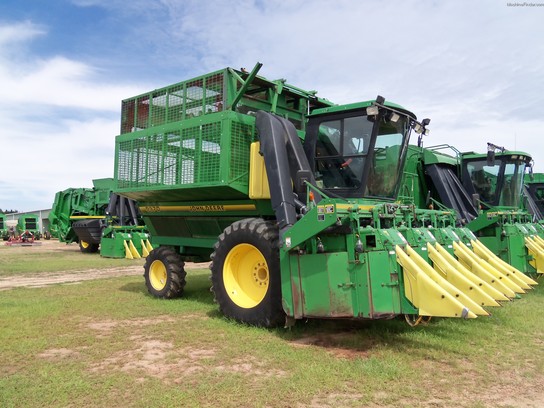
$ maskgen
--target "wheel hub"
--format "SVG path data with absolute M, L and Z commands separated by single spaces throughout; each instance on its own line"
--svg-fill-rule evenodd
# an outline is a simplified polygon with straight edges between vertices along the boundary
M 257 306 L 264 298 L 268 290 L 269 282 L 269 272 L 267 263 L 262 253 L 253 245 L 244 243 L 237 245 L 231 249 L 226 258 L 224 264 L 223 279 L 226 291 L 228 295 L 235 304 L 243 308 L 251 308 Z
M 254 266 L 254 270 L 253 274 L 255 282 L 260 286 L 269 284 L 268 283 L 268 270 L 265 263 L 263 266 L 263 264 L 259 262 Z
M 166 268 L 162 261 L 156 260 L 150 265 L 149 272 L 149 280 L 153 288 L 158 291 L 162 290 L 166 285 L 167 277 Z

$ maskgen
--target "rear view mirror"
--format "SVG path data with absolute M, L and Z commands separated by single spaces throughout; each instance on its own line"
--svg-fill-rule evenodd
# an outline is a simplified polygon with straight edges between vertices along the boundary
M 495 154 L 494 150 L 488 150 L 487 155 L 487 165 L 490 166 L 494 166 L 495 162 Z
M 480 208 L 480 198 L 479 194 L 473 194 L 472 197 L 472 201 L 475 209 L 476 208 L 478 211 Z

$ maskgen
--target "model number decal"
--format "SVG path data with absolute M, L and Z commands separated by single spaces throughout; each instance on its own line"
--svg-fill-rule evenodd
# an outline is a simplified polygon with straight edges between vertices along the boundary
M 150 206 L 145 206 L 140 208 L 140 209 L 142 213 L 153 212 L 158 212 L 161 210 L 160 206 L 152 205 Z
M 222 205 L 196 205 L 192 206 L 189 206 L 189 211 L 194 212 L 208 212 L 225 211 L 225 207 Z
M 140 207 L 140 211 L 143 213 L 170 212 L 176 211 L 187 212 L 216 212 L 239 211 L 254 211 L 257 207 L 253 204 L 217 204 L 215 205 L 187 205 L 175 206 L 149 205 Z

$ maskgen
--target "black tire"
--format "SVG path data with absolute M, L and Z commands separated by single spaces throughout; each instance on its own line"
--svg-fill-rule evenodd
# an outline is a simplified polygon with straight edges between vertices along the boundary
M 155 249 L 147 256 L 144 271 L 145 282 L 149 293 L 155 297 L 166 299 L 176 298 L 181 296 L 186 283 L 186 273 L 184 269 L 184 263 L 180 255 L 172 248 L 164 246 Z
M 99 244 L 92 244 L 85 241 L 81 241 L 80 239 L 79 243 L 80 251 L 83 253 L 94 253 L 98 252 L 99 246 Z
M 212 289 L 220 310 L 225 316 L 247 324 L 264 327 L 275 327 L 285 323 L 285 314 L 282 308 L 281 295 L 281 281 L 279 255 L 279 233 L 276 223 L 253 218 L 236 221 L 226 228 L 219 237 L 211 256 L 212 262 L 210 266 L 211 271 Z

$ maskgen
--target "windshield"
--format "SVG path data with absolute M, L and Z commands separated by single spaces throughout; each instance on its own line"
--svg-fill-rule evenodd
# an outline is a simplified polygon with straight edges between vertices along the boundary
M 523 178 L 525 170 L 525 163 L 510 162 L 505 164 L 504 181 L 504 187 L 501 193 L 499 203 L 500 206 L 520 207 L 523 182 Z
M 379 125 L 377 139 L 372 143 L 372 133 L 375 123 L 364 115 L 359 115 L 321 122 L 318 129 L 318 138 L 316 146 L 316 179 L 321 187 L 327 189 L 343 189 L 348 190 L 347 196 L 365 196 L 391 198 L 395 198 L 396 188 L 401 172 L 400 166 L 402 149 L 408 136 L 409 126 L 408 120 L 402 117 L 396 122 L 382 120 Z M 367 178 L 363 177 L 368 162 Z
M 479 196 L 482 202 L 493 205 L 512 207 L 520 207 L 521 203 L 521 193 L 524 171 L 525 173 L 525 162 L 521 162 L 517 160 L 512 160 L 510 157 L 496 158 L 494 165 L 489 165 L 486 159 L 471 161 L 466 164 L 466 172 L 475 191 Z

